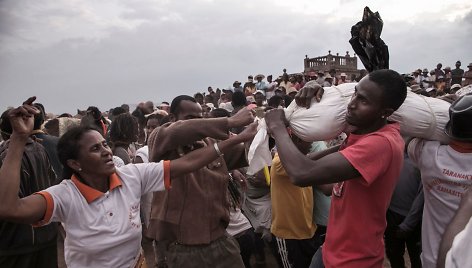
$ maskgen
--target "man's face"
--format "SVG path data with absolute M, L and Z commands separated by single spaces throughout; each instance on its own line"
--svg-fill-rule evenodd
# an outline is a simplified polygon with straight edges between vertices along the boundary
M 442 64 L 438 64 L 437 67 L 438 71 L 439 70 L 442 68 Z
M 265 96 L 261 93 L 257 93 L 254 95 L 255 101 L 257 106 L 262 106 L 264 101 L 265 101 Z
M 199 104 L 203 104 L 203 95 L 201 95 L 199 94 L 195 96 L 195 99 Z
M 268 76 L 267 79 L 267 80 L 270 84 L 272 81 L 272 76 Z
M 369 80 L 369 76 L 365 76 L 356 86 L 355 91 L 347 108 L 346 121 L 351 125 L 358 127 L 359 130 L 368 129 L 378 121 L 385 112 L 383 105 L 383 91 L 377 84 Z
M 185 100 L 181 102 L 180 103 L 177 116 L 176 117 L 175 121 L 181 120 L 185 120 L 198 118 L 202 118 L 202 109 L 200 104 L 192 102 L 192 101 Z
M 460 68 L 461 64 L 462 63 L 458 62 L 455 64 L 456 68 Z
M 148 114 L 153 112 L 154 110 L 154 106 L 153 102 L 149 101 L 148 101 L 144 104 L 145 112 Z
M 259 76 L 255 79 L 259 82 L 263 81 L 262 80 L 262 77 Z

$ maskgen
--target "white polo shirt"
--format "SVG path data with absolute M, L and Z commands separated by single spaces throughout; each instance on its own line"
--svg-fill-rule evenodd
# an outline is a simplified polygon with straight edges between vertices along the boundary
M 47 209 L 44 220 L 39 224 L 47 224 L 51 222 L 63 222 L 66 231 L 65 248 L 65 258 L 67 266 L 72 268 L 79 267 L 131 267 L 140 250 L 141 236 L 140 199 L 143 194 L 154 191 L 161 191 L 165 190 L 164 184 L 169 185 L 170 175 L 170 161 L 162 161 L 158 163 L 130 164 L 116 169 L 116 173 L 109 177 L 109 191 L 103 193 L 82 183 L 74 175 L 70 180 L 66 180 L 39 193 L 47 200 Z

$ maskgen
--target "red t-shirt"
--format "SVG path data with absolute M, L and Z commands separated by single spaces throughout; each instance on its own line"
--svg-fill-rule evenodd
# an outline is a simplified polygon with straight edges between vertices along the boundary
M 363 135 L 350 134 L 340 152 L 362 176 L 335 184 L 333 188 L 326 240 L 323 249 L 323 260 L 326 267 L 383 267 L 384 251 L 383 235 L 386 227 L 386 213 L 392 194 L 403 164 L 404 141 L 400 135 L 398 123 L 391 123 L 375 132 Z

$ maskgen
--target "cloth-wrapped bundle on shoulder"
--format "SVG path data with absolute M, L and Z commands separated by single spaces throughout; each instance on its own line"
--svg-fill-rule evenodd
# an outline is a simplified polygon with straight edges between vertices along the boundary
M 337 86 L 329 87 L 325 88 L 324 95 L 319 103 L 313 100 L 312 105 L 308 109 L 297 106 L 294 100 L 285 110 L 285 115 L 289 122 L 292 130 L 297 136 L 306 141 L 320 141 L 332 139 L 336 137 L 343 132 L 346 126 L 345 118 L 347 107 L 355 88 L 356 83 L 347 83 Z M 395 121 L 400 123 L 402 135 L 410 137 L 418 137 L 430 140 L 437 140 L 448 144 L 448 138 L 444 132 L 444 127 L 449 119 L 449 115 L 448 111 L 450 104 L 447 102 L 439 99 L 422 96 L 414 93 L 409 89 L 405 100 L 401 107 L 389 117 L 389 121 Z M 267 129 L 264 120 L 260 120 L 258 131 L 250 147 L 248 155 L 249 165 L 248 174 L 254 174 L 260 170 L 265 166 L 270 166 L 272 159 L 269 149 Z

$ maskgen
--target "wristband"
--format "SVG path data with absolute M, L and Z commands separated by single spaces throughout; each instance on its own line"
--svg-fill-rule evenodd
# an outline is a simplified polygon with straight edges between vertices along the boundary
M 214 145 L 213 146 L 215 150 L 218 155 L 219 156 L 221 156 L 219 157 L 223 156 L 223 154 L 220 150 L 216 142 L 212 144 Z

